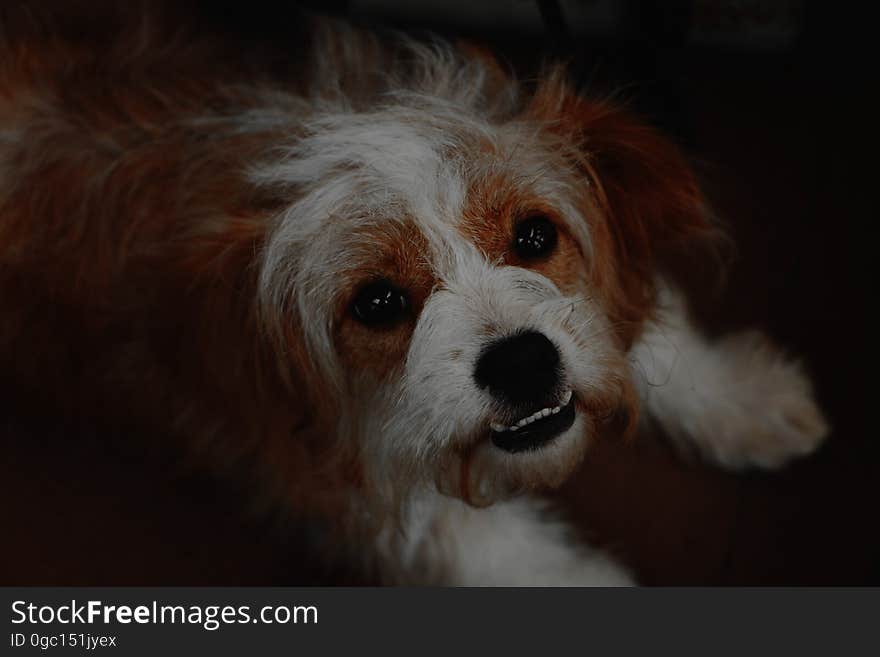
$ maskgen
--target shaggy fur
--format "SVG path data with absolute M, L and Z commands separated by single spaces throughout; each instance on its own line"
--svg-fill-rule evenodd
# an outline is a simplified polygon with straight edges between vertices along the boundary
M 641 405 L 681 444 L 725 466 L 774 466 L 816 447 L 827 431 L 802 372 L 758 338 L 709 343 L 688 323 L 681 295 L 660 281 L 670 249 L 707 240 L 714 232 L 693 174 L 676 146 L 611 103 L 579 97 L 553 67 L 534 85 L 521 85 L 480 48 L 373 34 L 327 20 L 304 19 L 303 48 L 284 60 L 169 28 L 158 18 L 108 19 L 85 32 L 11 8 L 3 13 L 0 35 L 0 364 L 14 385 L 55 412 L 94 422 L 119 422 L 185 446 L 195 459 L 249 480 L 254 489 L 329 530 L 330 542 L 393 582 L 619 584 L 631 581 L 623 568 L 570 538 L 529 494 L 559 485 L 577 466 L 590 442 L 603 433 L 621 437 L 634 430 Z M 557 400 L 572 392 L 577 413 L 572 426 L 539 449 L 508 453 L 489 441 L 489 425 L 513 425 L 522 414 L 475 383 L 474 366 L 489 344 L 527 330 L 542 333 L 561 358 Z M 407 316 L 392 327 L 366 327 L 352 314 L 352 300 L 364 285 L 381 278 L 407 291 Z M 524 262 L 510 247 L 517 221 L 540 214 L 555 225 L 559 243 L 547 258 Z

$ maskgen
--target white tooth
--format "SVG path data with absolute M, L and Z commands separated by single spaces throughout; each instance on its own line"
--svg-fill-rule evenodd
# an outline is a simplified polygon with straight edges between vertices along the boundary
M 550 415 L 551 413 L 551 409 L 547 408 L 544 408 L 541 412 L 541 416 L 544 417 L 546 417 Z
M 560 411 L 561 410 L 559 406 L 555 407 L 554 407 L 551 412 L 553 414 L 558 414 Z
M 506 430 L 506 427 L 500 424 L 495 422 L 491 422 L 490 424 L 490 428 L 494 431 L 498 432 L 502 432 Z
M 509 428 L 510 431 L 514 431 L 514 432 L 518 430 L 519 426 L 515 425 Z
M 568 404 L 571 399 L 572 395 L 572 391 L 570 390 L 564 394 L 562 399 L 561 402 L 561 406 L 564 406 Z

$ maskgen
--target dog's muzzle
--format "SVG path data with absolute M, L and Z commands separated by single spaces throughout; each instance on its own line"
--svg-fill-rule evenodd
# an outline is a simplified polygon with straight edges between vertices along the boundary
M 570 428 L 575 420 L 575 400 L 571 391 L 561 391 L 562 370 L 558 348 L 543 334 L 536 331 L 525 331 L 494 341 L 486 347 L 477 362 L 474 377 L 480 387 L 488 390 L 493 397 L 511 410 L 512 422 L 491 422 L 491 438 L 494 445 L 508 452 L 524 452 L 538 449 Z

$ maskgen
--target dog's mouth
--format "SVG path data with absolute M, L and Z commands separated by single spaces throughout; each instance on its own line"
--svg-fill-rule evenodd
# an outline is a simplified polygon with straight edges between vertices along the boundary
M 500 449 L 512 453 L 537 450 L 570 428 L 575 421 L 575 400 L 571 390 L 562 395 L 557 406 L 544 408 L 507 426 L 494 422 L 490 423 L 492 443 Z

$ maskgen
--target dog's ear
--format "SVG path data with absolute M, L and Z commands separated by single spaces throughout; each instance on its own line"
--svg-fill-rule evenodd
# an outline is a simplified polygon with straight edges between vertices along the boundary
M 594 246 L 592 257 L 597 282 L 603 285 L 619 322 L 639 325 L 654 302 L 656 273 L 666 268 L 669 258 L 687 243 L 709 239 L 717 235 L 695 175 L 680 149 L 671 141 L 625 110 L 607 101 L 591 101 L 578 96 L 565 82 L 558 70 L 547 77 L 537 90 L 528 109 L 531 117 L 540 121 L 561 138 L 575 166 L 583 175 L 591 190 L 590 197 L 602 217 L 590 217 L 590 231 Z

